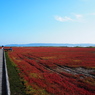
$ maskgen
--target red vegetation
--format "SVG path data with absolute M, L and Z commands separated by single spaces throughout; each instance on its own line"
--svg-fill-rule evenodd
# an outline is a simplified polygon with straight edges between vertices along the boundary
M 89 77 L 91 76 L 86 76 L 82 74 L 73 74 L 63 71 L 59 70 L 58 67 L 64 68 L 62 67 L 66 66 L 72 68 L 81 67 L 89 69 L 92 68 L 92 69 L 95 68 L 95 48 L 75 48 L 51 47 L 14 47 L 12 52 L 8 52 L 9 55 L 12 60 L 17 66 L 20 71 L 20 76 L 23 80 L 26 87 L 27 93 L 31 95 L 31 94 L 34 95 L 95 95 L 95 78 Z M 90 73 L 94 76 L 95 76 L 95 72 Z

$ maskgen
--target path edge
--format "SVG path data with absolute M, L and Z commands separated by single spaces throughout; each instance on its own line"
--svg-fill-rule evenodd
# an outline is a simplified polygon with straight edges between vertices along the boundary
M 3 56 L 4 60 L 5 70 L 6 81 L 6 85 L 7 95 L 11 95 L 10 89 L 10 85 L 9 80 L 7 67 L 6 61 L 5 52 L 3 50 L 3 54 L 4 58 Z

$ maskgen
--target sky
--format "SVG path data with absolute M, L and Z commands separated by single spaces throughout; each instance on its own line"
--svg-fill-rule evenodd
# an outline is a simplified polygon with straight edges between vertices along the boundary
M 72 44 L 79 43 L 94 43 L 95 45 L 95 0 L 0 0 L 0 45 L 13 44 L 19 44 L 38 43 L 74 43 Z

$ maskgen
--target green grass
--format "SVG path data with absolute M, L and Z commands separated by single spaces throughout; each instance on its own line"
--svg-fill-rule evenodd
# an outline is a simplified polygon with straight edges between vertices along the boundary
M 9 80 L 10 85 L 11 95 L 26 95 L 25 91 L 25 87 L 24 87 L 23 83 L 22 83 L 18 73 L 19 72 L 16 66 L 17 65 L 12 65 L 14 64 L 11 60 L 8 55 L 8 52 L 5 52 L 6 60 L 8 72 Z

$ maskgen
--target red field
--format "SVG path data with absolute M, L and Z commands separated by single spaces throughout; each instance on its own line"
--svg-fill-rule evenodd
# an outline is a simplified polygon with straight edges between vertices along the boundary
M 95 95 L 95 48 L 76 48 L 66 47 L 68 48 L 62 47 L 14 47 L 12 53 L 11 51 L 9 52 L 8 53 L 10 57 L 14 63 L 18 68 L 20 71 L 20 73 L 19 74 L 26 88 L 26 93 L 32 95 Z

